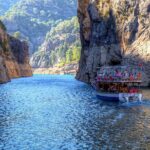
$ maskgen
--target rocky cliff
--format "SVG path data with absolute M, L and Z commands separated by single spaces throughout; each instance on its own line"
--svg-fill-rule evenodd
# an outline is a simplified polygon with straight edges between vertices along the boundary
M 145 86 L 146 85 L 150 84 L 150 1 L 148 0 L 103 0 L 78 0 L 78 15 L 80 26 L 80 33 L 82 46 L 80 63 L 78 72 L 76 78 L 80 80 L 85 82 L 90 83 L 94 80 L 97 71 L 97 67 L 105 65 L 121 65 L 119 64 L 128 65 L 137 65 L 142 62 L 143 66 L 143 69 L 146 75 L 144 79 Z
M 22 77 L 31 76 L 32 74 L 31 68 L 29 64 L 29 60 L 28 47 L 27 43 L 19 41 L 19 40 L 14 38 L 10 36 L 6 33 L 4 25 L 0 21 L 0 83 L 4 83 L 10 81 L 11 78 L 15 78 Z

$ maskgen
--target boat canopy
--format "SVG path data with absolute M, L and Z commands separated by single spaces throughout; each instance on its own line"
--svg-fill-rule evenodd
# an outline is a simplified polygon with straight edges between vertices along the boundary
M 97 77 L 97 82 L 104 82 L 109 83 L 113 82 L 120 83 L 118 82 L 125 83 L 141 83 L 142 81 L 142 67 L 140 66 L 135 67 L 127 66 L 105 66 L 98 68 Z

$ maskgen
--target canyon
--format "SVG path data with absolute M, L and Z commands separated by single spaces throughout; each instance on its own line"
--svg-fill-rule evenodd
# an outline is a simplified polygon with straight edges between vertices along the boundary
M 82 47 L 78 73 L 77 72 L 76 78 L 81 81 L 88 83 L 92 83 L 95 79 L 97 71 L 97 67 L 105 66 L 110 65 L 124 65 L 137 66 L 139 63 L 143 65 L 143 73 L 144 71 L 143 80 L 143 85 L 147 86 L 150 85 L 150 1 L 148 0 L 142 1 L 144 0 L 131 0 L 133 1 L 125 0 L 106 0 L 108 1 L 102 0 L 78 0 L 78 17 L 80 25 L 80 31 L 81 43 Z
M 80 51 L 81 47 L 80 45 L 79 30 L 79 25 L 78 20 L 76 16 L 77 12 L 77 1 L 75 0 L 28 0 L 16 0 L 14 1 L 10 0 L 6 0 L 0 8 L 5 13 L 0 13 L 0 17 L 3 22 L 7 28 L 8 33 L 13 36 L 21 40 L 27 41 L 29 46 L 30 60 L 30 65 L 34 68 L 34 72 L 39 72 L 39 70 L 45 70 L 46 72 L 55 68 L 56 68 L 56 72 L 60 72 L 60 65 L 63 73 L 64 68 L 68 68 L 67 65 L 72 66 L 72 63 L 78 63 L 80 55 Z M 10 2 L 9 9 L 3 6 L 8 6 Z M 74 69 L 74 67 L 70 69 Z

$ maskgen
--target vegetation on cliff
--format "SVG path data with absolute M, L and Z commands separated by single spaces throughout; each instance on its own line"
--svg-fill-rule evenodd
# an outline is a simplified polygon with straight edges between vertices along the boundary
M 47 33 L 46 38 L 44 42 L 37 52 L 32 56 L 31 61 L 32 66 L 35 68 L 41 67 L 42 68 L 46 68 L 54 66 L 54 65 L 63 66 L 72 62 L 78 62 L 80 57 L 80 47 L 79 30 L 79 26 L 78 22 L 77 17 L 73 17 L 72 19 L 63 21 L 59 23 L 56 27 L 54 27 Z

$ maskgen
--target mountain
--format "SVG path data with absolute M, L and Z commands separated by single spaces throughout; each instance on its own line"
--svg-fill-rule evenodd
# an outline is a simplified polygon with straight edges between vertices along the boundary
M 77 17 L 74 17 L 71 19 L 60 22 L 56 27 L 54 27 L 47 33 L 46 38 L 44 42 L 41 46 L 37 52 L 35 52 L 31 58 L 31 63 L 33 68 L 47 68 L 52 67 L 56 65 L 62 65 L 62 66 L 68 63 L 74 62 L 78 62 L 78 61 L 80 57 L 80 49 L 79 30 L 79 25 Z
M 0 0 L 0 17 L 2 14 L 3 16 L 5 12 L 9 10 L 9 8 L 10 8 L 18 2 L 20 0 Z
M 71 18 L 76 15 L 76 12 L 77 4 L 76 0 L 21 0 L 6 13 L 2 18 L 3 21 L 6 26 L 9 33 L 15 36 L 20 39 L 24 39 L 29 42 L 30 48 L 30 52 L 31 54 L 35 52 L 38 48 L 44 41 L 46 33 L 53 27 L 57 25 L 60 22 L 67 19 Z
M 139 63 L 143 64 L 143 70 L 145 74 L 143 80 L 145 85 L 150 85 L 150 0 L 134 0 L 130 1 L 126 0 L 94 0 L 92 1 L 88 0 L 84 1 L 78 0 L 79 5 L 78 6 L 78 16 L 80 24 L 81 43 L 82 43 L 81 57 L 79 66 L 79 70 L 76 77 L 77 79 L 88 83 L 92 83 L 96 76 L 97 71 L 97 67 L 105 65 L 123 65 L 138 66 Z
M 0 20 L 0 83 L 4 83 L 10 81 L 11 78 L 25 77 L 33 75 L 32 74 L 31 67 L 29 64 L 29 59 L 28 46 L 26 42 L 22 42 L 15 38 L 10 36 L 6 33 L 6 29 L 3 23 Z

